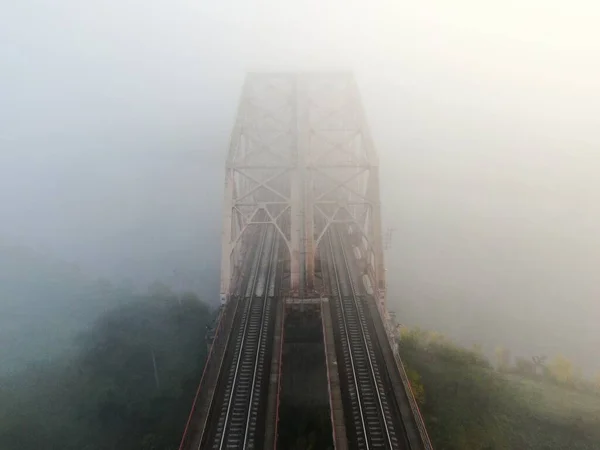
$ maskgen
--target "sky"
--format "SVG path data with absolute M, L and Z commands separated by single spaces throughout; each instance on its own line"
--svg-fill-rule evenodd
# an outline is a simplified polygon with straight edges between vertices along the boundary
M 354 70 L 380 158 L 385 226 L 394 228 L 392 247 L 388 252 L 389 302 L 405 322 L 439 329 L 466 342 L 484 340 L 491 347 L 501 344 L 527 352 L 552 353 L 559 350 L 589 363 L 589 352 L 600 345 L 600 286 L 597 273 L 600 266 L 600 61 L 600 8 L 595 1 L 341 1 L 152 1 L 0 0 L 0 240 L 41 248 L 97 276 L 147 283 L 159 278 L 178 279 L 185 287 L 200 273 L 218 268 L 223 165 L 244 76 L 248 70 Z

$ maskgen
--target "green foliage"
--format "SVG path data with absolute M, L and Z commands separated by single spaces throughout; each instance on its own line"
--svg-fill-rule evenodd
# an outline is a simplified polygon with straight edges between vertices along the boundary
M 594 380 L 584 378 L 581 368 L 573 365 L 571 361 L 562 355 L 557 355 L 548 363 L 546 363 L 547 359 L 545 356 L 533 356 L 531 360 L 524 358 L 517 358 L 514 367 L 510 367 L 503 372 L 511 372 L 529 378 L 553 383 L 568 388 L 590 393 L 594 393 L 598 392 L 597 386 Z
M 412 392 L 420 407 L 425 403 L 425 392 L 424 387 L 422 383 L 420 375 L 413 369 L 407 368 L 406 372 L 410 385 Z
M 29 249 L 8 245 L 0 243 L 0 376 L 26 368 L 29 361 L 50 360 L 70 350 L 73 335 L 91 322 L 104 308 L 116 305 L 113 297 L 105 296 L 100 300 L 101 293 L 97 283 L 86 279 L 76 268 Z
M 514 370 L 518 373 L 525 376 L 533 376 L 535 373 L 535 367 L 532 361 L 524 358 L 518 357 L 516 361 Z
M 0 391 L 0 449 L 5 450 L 31 450 L 40 448 L 68 450 L 118 450 L 122 449 L 169 450 L 177 448 L 206 354 L 204 339 L 205 325 L 213 318 L 210 310 L 193 295 L 177 296 L 168 290 L 153 291 L 147 295 L 122 297 L 121 306 L 104 314 L 91 329 L 79 336 L 74 356 L 29 368 L 17 376 L 3 379 Z
M 451 364 L 460 365 L 474 365 L 486 368 L 491 368 L 491 365 L 479 348 L 475 347 L 471 350 L 466 349 L 455 344 L 445 337 L 438 333 L 424 331 L 418 328 L 411 329 L 405 328 L 400 333 L 399 345 L 401 349 L 419 349 L 444 360 Z
M 509 370 L 511 365 L 511 361 L 510 354 L 509 350 L 501 346 L 496 349 L 496 368 L 500 371 L 505 372 Z
M 556 381 L 560 383 L 567 384 L 574 384 L 575 380 L 575 373 L 574 368 L 572 364 L 567 358 L 562 355 L 557 355 L 550 363 L 548 367 L 551 377 Z
M 525 378 L 520 375 L 493 370 L 488 362 L 477 352 L 459 348 L 447 340 L 438 336 L 431 340 L 431 332 L 403 330 L 399 342 L 401 354 L 408 371 L 418 373 L 427 394 L 427 400 L 421 408 L 435 449 L 450 450 L 505 450 L 513 449 L 600 450 L 600 397 L 564 387 L 536 375 L 536 366 L 543 365 L 545 358 L 534 358 L 530 360 L 516 360 L 526 372 L 535 375 Z M 568 370 L 568 365 L 561 361 L 555 368 L 566 380 L 569 374 L 575 376 L 577 372 Z M 506 366 L 508 352 L 500 351 L 499 366 Z

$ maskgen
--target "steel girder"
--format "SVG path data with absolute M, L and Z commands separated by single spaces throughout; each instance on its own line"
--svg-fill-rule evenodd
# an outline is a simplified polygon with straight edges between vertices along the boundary
M 221 300 L 227 301 L 233 281 L 242 269 L 242 256 L 255 227 L 267 223 L 273 224 L 281 235 L 289 250 L 292 291 L 309 293 L 313 286 L 315 250 L 329 227 L 335 223 L 347 223 L 349 232 L 359 232 L 365 271 L 379 297 L 383 300 L 385 289 L 385 273 L 381 234 L 378 162 L 355 81 L 351 73 L 254 73 L 248 75 L 244 86 L 232 135 L 226 168 L 222 247 Z

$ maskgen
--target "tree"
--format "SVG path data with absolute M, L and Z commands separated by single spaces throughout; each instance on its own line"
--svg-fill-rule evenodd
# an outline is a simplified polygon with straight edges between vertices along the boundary
M 552 378 L 559 383 L 570 384 L 574 382 L 574 369 L 572 364 L 565 356 L 558 354 L 548 365 L 549 372 Z
M 502 371 L 507 371 L 510 367 L 510 363 L 511 359 L 510 352 L 508 349 L 502 346 L 496 347 L 496 362 L 497 370 Z
M 515 370 L 521 375 L 530 376 L 535 374 L 535 368 L 533 363 L 531 360 L 523 358 L 516 358 Z
M 78 338 L 76 351 L 50 363 L 38 364 L 5 382 L 12 387 L 6 393 L 0 388 L 0 449 L 30 450 L 42 448 L 68 450 L 123 450 L 128 449 L 159 450 L 176 449 L 201 372 L 206 353 L 204 344 L 204 325 L 210 322 L 212 315 L 207 306 L 194 296 L 184 295 L 181 300 L 174 294 L 154 290 L 151 294 L 143 295 L 126 294 L 121 297 L 121 306 L 109 310 Z M 157 389 L 153 356 L 160 372 L 160 389 Z
M 545 373 L 547 356 L 543 355 L 541 356 L 532 356 L 532 361 L 534 374 L 538 375 L 542 375 Z
M 419 406 L 422 406 L 425 402 L 425 392 L 423 384 L 422 384 L 420 375 L 415 370 L 408 368 L 406 372 L 412 392 Z
M 572 381 L 576 386 L 580 386 L 585 384 L 584 376 L 583 373 L 582 368 L 578 366 L 574 366 L 573 373 Z
M 402 327 L 400 331 L 400 336 L 399 343 L 406 347 L 413 348 L 422 347 L 426 341 L 426 332 L 422 331 L 418 327 L 414 328 Z
M 447 341 L 446 337 L 442 334 L 438 332 L 432 331 L 431 331 L 427 333 L 427 341 L 429 345 L 443 344 Z

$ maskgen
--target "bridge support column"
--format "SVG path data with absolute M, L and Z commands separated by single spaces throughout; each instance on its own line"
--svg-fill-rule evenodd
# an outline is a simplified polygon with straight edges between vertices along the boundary
M 229 295 L 230 286 L 233 275 L 232 261 L 234 257 L 234 249 L 232 243 L 232 226 L 234 225 L 232 221 L 232 206 L 234 190 L 234 184 L 233 175 L 231 169 L 227 167 L 225 176 L 224 203 L 222 237 L 221 273 L 220 288 L 220 298 L 221 304 L 225 303 Z
M 297 119 L 299 162 L 299 172 L 301 175 L 303 195 L 302 213 L 303 223 L 303 243 L 302 247 L 303 253 L 303 257 L 301 263 L 304 269 L 304 286 L 307 291 L 314 289 L 314 248 L 313 187 L 311 174 L 308 168 L 311 143 L 311 136 L 309 110 L 310 110 L 308 88 L 306 79 L 303 77 L 298 77 L 297 86 Z
M 282 372 L 281 370 L 284 334 L 283 333 L 285 317 L 285 303 L 278 299 L 276 308 L 275 327 L 273 342 L 270 375 L 267 402 L 264 445 L 264 450 L 272 450 L 276 448 L 279 417 L 280 389 Z
M 330 406 L 334 446 L 335 450 L 348 450 L 345 422 L 337 359 L 334 340 L 333 324 L 331 316 L 330 304 L 328 299 L 323 299 L 321 305 L 321 311 L 323 326 L 323 337 L 325 349 L 326 360 L 328 379 L 328 387 L 330 399 Z
M 309 102 L 306 80 L 301 76 L 296 76 L 295 81 L 294 103 L 295 127 L 295 169 L 292 175 L 292 208 L 291 265 L 291 282 L 293 291 L 303 295 L 305 290 L 312 290 L 314 285 L 314 234 L 312 188 L 307 167 L 310 143 Z

